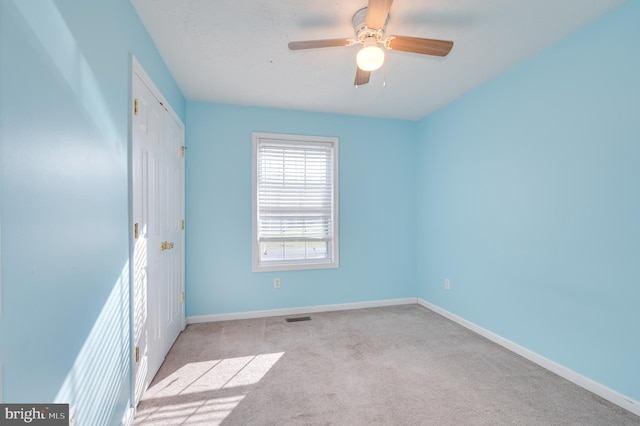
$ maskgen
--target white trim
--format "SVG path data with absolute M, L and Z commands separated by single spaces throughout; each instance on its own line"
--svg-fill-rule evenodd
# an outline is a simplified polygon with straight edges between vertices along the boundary
M 125 413 L 121 422 L 121 426 L 129 426 L 133 425 L 135 417 L 136 411 L 134 407 L 129 407 L 129 408 Z
M 322 305 L 269 310 L 239 312 L 235 313 L 193 316 L 187 318 L 188 324 L 211 322 L 245 319 L 249 319 L 270 317 L 305 314 L 333 311 L 337 311 L 389 306 L 415 304 L 417 303 L 416 297 L 411 298 L 395 299 L 391 299 L 363 302 L 357 302 L 340 304 Z
M 339 138 L 330 136 L 299 135 L 258 132 L 252 132 L 252 272 L 268 272 L 302 270 L 332 269 L 339 268 Z M 262 139 L 272 139 L 313 144 L 324 143 L 331 144 L 333 161 L 332 208 L 332 232 L 330 242 L 330 259 L 313 260 L 307 259 L 303 260 L 279 261 L 272 263 L 261 264 L 258 237 L 258 229 L 257 160 L 258 145 Z
M 515 353 L 573 383 L 601 397 L 606 400 L 623 408 L 640 417 L 640 402 L 634 400 L 622 394 L 557 363 L 490 331 L 479 326 L 444 309 L 430 303 L 418 297 L 418 304 L 476 333 L 501 346 Z
M 169 114 L 180 126 L 183 130 L 183 135 L 184 133 L 185 125 L 158 88 L 134 55 L 131 55 L 131 70 L 132 74 L 137 74 L 143 82 L 150 90 Z M 132 98 L 130 102 L 134 102 Z M 132 92 L 131 94 L 133 99 Z

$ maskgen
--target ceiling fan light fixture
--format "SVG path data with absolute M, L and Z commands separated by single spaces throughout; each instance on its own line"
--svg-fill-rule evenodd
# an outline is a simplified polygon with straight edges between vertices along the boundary
M 332 39 L 297 41 L 289 42 L 288 46 L 290 50 L 299 50 L 331 47 L 350 46 L 361 43 L 361 47 L 356 56 L 357 69 L 354 83 L 356 87 L 369 83 L 371 72 L 381 68 L 385 60 L 385 53 L 382 46 L 386 49 L 404 52 L 443 57 L 448 55 L 453 46 L 453 41 L 394 35 L 385 37 L 387 25 L 390 15 L 389 13 L 393 0 L 368 0 L 368 5 L 355 13 L 352 18 L 352 23 L 356 39 Z
M 377 40 L 372 36 L 373 40 L 365 40 L 363 43 L 363 47 L 357 54 L 356 58 L 357 66 L 364 71 L 374 71 L 378 69 L 383 65 L 385 56 L 383 49 L 377 45 Z

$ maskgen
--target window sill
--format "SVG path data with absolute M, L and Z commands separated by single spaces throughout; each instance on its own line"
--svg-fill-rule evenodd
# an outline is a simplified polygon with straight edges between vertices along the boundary
M 335 262 L 313 263 L 289 263 L 267 264 L 258 265 L 254 264 L 252 268 L 252 272 L 276 272 L 285 271 L 308 270 L 330 269 L 334 269 L 339 268 L 339 264 L 336 260 Z

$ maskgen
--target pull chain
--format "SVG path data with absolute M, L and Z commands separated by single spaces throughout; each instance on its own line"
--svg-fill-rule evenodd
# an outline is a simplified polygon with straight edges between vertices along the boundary
M 383 79 L 383 88 L 386 87 L 387 83 L 387 65 L 385 60 L 385 63 L 383 65 L 384 81 Z

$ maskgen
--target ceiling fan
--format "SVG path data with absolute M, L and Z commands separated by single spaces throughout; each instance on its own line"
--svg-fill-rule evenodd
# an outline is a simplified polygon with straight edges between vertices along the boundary
M 352 18 L 356 39 L 332 39 L 289 42 L 288 46 L 290 50 L 298 50 L 331 47 L 351 46 L 358 43 L 363 46 L 356 56 L 357 67 L 354 85 L 359 86 L 369 82 L 371 72 L 380 68 L 384 61 L 384 52 L 380 45 L 387 49 L 436 56 L 446 56 L 454 46 L 451 41 L 402 36 L 389 36 L 384 38 L 386 28 L 389 17 L 389 13 L 393 0 L 369 0 L 368 6 L 357 11 Z

